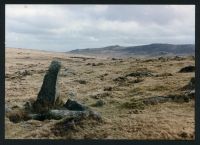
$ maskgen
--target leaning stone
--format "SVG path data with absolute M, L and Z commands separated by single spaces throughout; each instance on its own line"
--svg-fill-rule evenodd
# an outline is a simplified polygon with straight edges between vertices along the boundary
M 57 61 L 52 61 L 48 71 L 47 72 L 44 78 L 42 86 L 37 98 L 36 102 L 33 105 L 35 111 L 38 112 L 48 111 L 49 108 L 53 106 L 56 100 L 58 95 L 57 86 L 57 82 L 58 74 L 60 70 L 61 66 L 61 63 Z
M 66 108 L 70 110 L 83 111 L 87 109 L 89 109 L 85 106 L 84 106 L 76 101 L 69 99 L 68 99 L 64 106 Z

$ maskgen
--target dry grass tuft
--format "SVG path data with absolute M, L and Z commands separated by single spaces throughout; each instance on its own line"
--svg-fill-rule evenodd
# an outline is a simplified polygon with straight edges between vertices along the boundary
M 132 99 L 128 102 L 126 102 L 121 105 L 122 108 L 131 109 L 139 109 L 143 110 L 145 107 L 145 106 L 142 101 L 133 99 Z

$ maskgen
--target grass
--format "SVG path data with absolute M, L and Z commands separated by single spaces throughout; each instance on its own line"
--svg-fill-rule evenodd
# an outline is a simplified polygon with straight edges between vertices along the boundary
M 57 121 L 52 119 L 42 121 L 30 120 L 26 121 L 24 112 L 17 111 L 10 114 L 6 113 L 5 122 L 5 139 L 15 139 L 13 138 L 22 139 L 128 139 L 132 140 L 157 139 L 168 139 L 172 140 L 177 139 L 182 140 L 186 139 L 193 140 L 195 136 L 194 132 L 195 128 L 194 111 L 194 100 L 186 103 L 167 102 L 161 104 L 145 106 L 143 103 L 137 100 L 153 96 L 162 95 L 167 95 L 181 92 L 180 88 L 187 84 L 194 75 L 194 73 L 177 73 L 182 67 L 195 64 L 194 60 L 188 58 L 178 61 L 171 59 L 164 62 L 156 60 L 153 62 L 144 62 L 141 58 L 136 61 L 133 57 L 129 59 L 123 58 L 123 61 L 113 60 L 110 58 L 106 59 L 100 58 L 90 59 L 70 58 L 69 54 L 34 51 L 24 49 L 6 49 L 6 74 L 12 74 L 26 68 L 25 66 L 35 66 L 32 76 L 20 78 L 6 79 L 5 86 L 6 89 L 5 102 L 11 109 L 14 105 L 24 104 L 32 98 L 36 100 L 39 91 L 46 71 L 52 59 L 56 57 L 61 58 L 62 69 L 67 68 L 74 70 L 75 75 L 68 77 L 60 77 L 58 82 L 59 88 L 63 102 L 57 100 L 56 104 L 59 106 L 66 102 L 70 96 L 68 95 L 70 90 L 76 92 L 74 99 L 83 104 L 89 106 L 94 103 L 100 98 L 107 103 L 100 107 L 90 107 L 95 111 L 99 112 L 106 121 L 101 123 L 88 119 L 82 121 L 82 123 L 75 125 L 74 131 L 66 131 L 62 130 L 65 124 L 60 124 L 60 129 L 56 128 Z M 142 71 L 146 71 L 150 70 L 154 73 L 159 74 L 163 74 L 168 72 L 174 76 L 160 77 L 151 76 L 145 77 L 140 77 L 141 81 L 134 77 L 119 78 L 127 74 L 142 69 Z M 88 80 L 87 84 L 80 84 L 74 80 Z M 87 65 L 89 63 L 94 64 L 102 63 L 106 65 L 96 66 Z M 26 58 L 29 52 L 31 59 L 16 59 L 20 57 Z M 112 86 L 112 89 L 104 90 L 106 86 Z M 14 120 L 19 123 L 11 122 L 8 116 Z M 57 129 L 58 133 L 55 135 L 53 131 Z M 16 120 L 25 120 L 20 123 Z M 142 111 L 137 114 L 135 110 Z M 98 77 L 103 75 L 103 80 Z M 135 80 L 139 83 L 130 82 Z M 183 132 L 187 132 L 187 137 Z M 19 57 L 17 53 L 21 54 Z M 23 65 L 16 65 L 20 63 Z M 43 65 L 38 65 L 40 63 Z M 118 79 L 114 81 L 117 77 Z
M 130 101 L 126 102 L 121 105 L 122 108 L 131 109 L 138 109 L 142 110 L 146 107 L 145 106 L 142 101 L 136 100 L 132 98 Z

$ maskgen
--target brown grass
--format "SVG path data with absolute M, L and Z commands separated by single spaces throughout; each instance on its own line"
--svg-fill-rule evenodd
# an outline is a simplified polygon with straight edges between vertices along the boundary
M 43 78 L 50 63 L 53 59 L 57 59 L 61 61 L 62 65 L 61 73 L 66 68 L 72 69 L 76 75 L 63 75 L 59 77 L 59 89 L 62 99 L 57 101 L 59 105 L 67 101 L 67 99 L 72 97 L 87 106 L 100 113 L 103 119 L 103 123 L 99 123 L 93 120 L 84 120 L 69 131 L 62 130 L 63 124 L 59 124 L 59 121 L 53 120 L 46 120 L 42 121 L 30 120 L 26 121 L 24 113 L 16 109 L 10 114 L 6 114 L 5 119 L 5 137 L 15 139 L 104 139 L 134 139 L 138 140 L 143 139 L 159 139 L 174 140 L 178 139 L 185 140 L 192 140 L 195 138 L 194 105 L 194 100 L 187 103 L 168 102 L 155 105 L 149 105 L 141 109 L 143 104 L 134 100 L 161 95 L 168 95 L 173 93 L 178 94 L 182 93 L 181 88 L 188 84 L 191 78 L 194 77 L 194 73 L 176 73 L 183 67 L 189 65 L 194 65 L 194 59 L 188 58 L 178 61 L 170 58 L 168 61 L 157 60 L 152 62 L 145 59 L 137 60 L 133 58 L 129 58 L 121 60 L 113 60 L 110 58 L 103 58 L 87 59 L 83 59 L 84 56 L 73 56 L 68 54 L 37 51 L 22 49 L 6 48 L 6 90 L 5 103 L 12 109 L 13 106 L 22 106 L 29 100 L 35 100 L 42 84 Z M 141 77 L 137 83 L 137 78 L 125 76 L 136 71 L 149 71 L 155 76 L 147 76 Z M 97 102 L 100 98 L 105 103 L 102 107 L 97 107 L 90 105 Z M 29 75 L 21 76 L 15 73 L 21 70 L 26 70 L 31 73 Z M 126 81 L 120 83 L 113 80 L 120 77 L 126 77 Z M 86 80 L 86 84 L 77 82 L 76 80 Z M 111 86 L 112 90 L 105 90 L 105 86 Z M 71 90 L 76 95 L 72 96 L 70 94 Z M 11 122 L 14 120 L 19 120 L 18 123 Z M 99 64 L 94 66 L 88 64 Z M 162 74 L 159 76 L 155 75 Z

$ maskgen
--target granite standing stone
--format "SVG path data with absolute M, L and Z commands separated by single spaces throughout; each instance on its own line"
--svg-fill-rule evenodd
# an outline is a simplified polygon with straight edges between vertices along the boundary
M 56 100 L 58 95 L 57 88 L 57 82 L 58 74 L 60 70 L 61 66 L 61 63 L 58 61 L 52 61 L 50 66 L 49 69 L 45 75 L 41 89 L 39 93 L 36 101 L 33 105 L 35 111 L 37 112 L 41 112 L 48 111 L 49 108 L 53 106 Z

